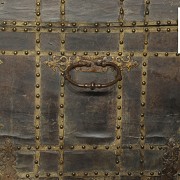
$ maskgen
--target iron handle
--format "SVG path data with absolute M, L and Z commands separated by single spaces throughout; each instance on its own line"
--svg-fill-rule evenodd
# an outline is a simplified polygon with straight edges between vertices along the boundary
M 71 80 L 70 71 L 78 67 L 91 67 L 92 63 L 91 62 L 87 62 L 83 61 L 84 62 L 80 62 L 73 64 L 71 64 L 71 65 L 67 67 L 66 71 L 64 72 L 64 76 L 66 80 L 67 80 L 73 85 L 77 87 L 84 88 L 91 88 L 89 89 L 93 90 L 97 88 L 99 89 L 104 88 L 106 88 L 111 86 L 117 83 L 117 82 L 122 80 L 121 70 L 120 69 L 115 63 L 111 62 L 106 62 L 102 61 L 93 63 L 97 66 L 106 67 L 113 67 L 116 71 L 117 73 L 114 80 L 110 82 L 103 84 L 97 84 L 94 82 L 84 84 L 78 83 L 72 79 Z

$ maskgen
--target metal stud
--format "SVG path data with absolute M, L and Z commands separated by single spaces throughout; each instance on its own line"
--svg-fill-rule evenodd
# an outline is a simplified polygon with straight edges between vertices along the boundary
M 142 95 L 145 95 L 145 91 L 142 91 Z
M 17 55 L 19 53 L 16 51 L 14 51 L 14 55 Z
M 86 28 L 82 31 L 87 32 L 87 29 Z
M 28 174 L 26 174 L 26 178 L 29 178 L 31 176 Z
M 136 31 L 136 29 L 132 29 L 132 32 L 135 33 Z
M 167 28 L 167 32 L 170 32 L 172 30 L 169 28 Z
M 110 33 L 112 31 L 109 29 L 107 29 L 107 33 Z
M 26 28 L 25 27 L 24 32 L 27 32 L 29 30 Z
M 40 2 L 37 2 L 36 5 L 39 6 L 40 6 Z
M 52 55 L 52 52 L 49 52 L 48 55 Z
M 52 28 L 50 28 L 49 27 L 48 32 L 52 32 Z
M 62 10 L 61 15 L 65 15 L 65 11 L 63 11 Z
M 28 55 L 30 53 L 27 51 L 25 51 L 25 55 Z
M 161 30 L 161 28 L 157 28 L 157 31 L 160 32 Z
M 40 94 L 38 94 L 37 93 L 36 98 L 39 98 L 40 96 Z
M 40 73 L 36 73 L 36 77 L 40 77 Z
M 40 12 L 36 12 L 36 15 L 39 16 L 40 16 Z
M 13 30 L 14 32 L 18 29 L 14 27 L 12 30 Z

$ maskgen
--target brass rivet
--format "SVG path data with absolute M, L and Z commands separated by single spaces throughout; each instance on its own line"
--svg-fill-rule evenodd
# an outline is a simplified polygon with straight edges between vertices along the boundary
M 51 146 L 48 146 L 48 149 L 51 149 Z
M 119 175 L 119 172 L 114 173 L 117 175 Z
M 145 72 L 143 72 L 143 74 L 145 77 L 147 73 Z M 147 82 L 142 82 L 143 85 L 147 84 L 145 83 Z
M 120 85 L 118 85 L 118 88 L 121 89 L 123 87 Z
M 36 173 L 35 178 L 38 178 L 40 176 L 37 174 Z
M 63 129 L 63 125 L 60 125 L 60 129 Z
M 61 27 L 61 32 L 64 32 L 66 30 L 62 28 Z
M 61 151 L 63 148 L 62 144 L 60 147 Z
M 64 87 L 64 83 L 61 83 L 61 87 Z
M 150 175 L 154 175 L 154 172 L 151 172 Z
M 142 101 L 141 106 L 145 106 L 145 103 L 143 102 Z
M 1 51 L 2 54 L 5 54 L 5 51 Z
M 150 4 L 150 0 L 147 0 L 146 3 L 146 4 Z
M 145 41 L 144 44 L 147 45 L 148 43 L 148 41 Z
M 120 129 L 120 126 L 118 125 L 115 127 L 118 129 Z
M 120 44 L 123 44 L 123 41 L 121 39 Z
M 37 31 L 41 31 L 40 30 L 39 26 L 38 28 L 36 28 Z
M 146 85 L 146 82 L 144 81 L 143 80 L 142 85 Z M 143 72 L 143 75 L 146 75 L 146 72 Z
M 14 51 L 14 55 L 17 55 L 19 53 L 16 51 Z
M 61 14 L 64 15 L 65 15 L 65 11 L 62 11 Z
M 109 146 L 105 146 L 105 149 L 109 149 Z
M 97 149 L 97 146 L 95 145 L 94 144 L 93 149 Z
M 40 115 L 39 117 L 37 114 L 36 119 L 40 119 Z
M 73 52 L 73 55 L 76 55 L 76 52 Z
M 169 28 L 167 28 L 167 32 L 170 32 L 172 30 Z
M 27 51 L 25 51 L 25 55 L 28 55 L 30 53 Z
M 17 29 L 14 27 L 12 30 L 15 32 Z
M 145 91 L 142 91 L 142 95 L 145 95 Z
M 83 145 L 82 148 L 83 149 L 85 149 L 87 147 Z
M 74 146 L 73 145 L 69 148 L 74 149 Z
M 144 149 L 144 145 L 141 145 L 141 149 Z
M 40 22 L 36 22 L 36 25 L 39 26 L 40 24 Z
M 38 63 L 37 62 L 36 67 L 40 67 L 40 64 Z
M 61 43 L 64 44 L 65 42 L 65 40 L 62 40 Z
M 39 16 L 40 16 L 40 12 L 36 12 L 36 15 Z
M 16 148 L 19 150 L 22 148 L 19 146 Z
M 36 5 L 39 6 L 40 6 L 40 2 L 37 2 Z
M 117 136 L 117 139 L 120 139 L 120 136 Z
M 62 140 L 63 140 L 63 136 L 60 136 L 59 139 Z
M 76 23 L 72 23 L 73 26 L 76 26 Z
M 48 27 L 52 27 L 52 23 L 47 24 L 50 26 Z
M 118 106 L 117 109 L 120 110 L 121 108 L 121 106 Z
M 37 93 L 36 98 L 39 98 L 40 96 L 40 94 L 38 94 Z
M 31 176 L 28 174 L 26 174 L 26 177 L 29 178 Z
M 88 55 L 88 52 L 84 52 L 84 55 Z
M 36 77 L 40 77 L 40 73 L 36 73 Z
M 121 56 L 122 56 L 122 52 L 119 52 L 118 55 Z
M 107 33 L 110 33 L 112 31 L 109 29 L 107 29 Z
M 65 23 L 61 23 L 61 26 L 65 26 Z
M 132 146 L 130 144 L 129 149 L 132 149 Z
M 39 140 L 39 136 L 36 136 L 36 140 Z
M 36 84 L 36 88 L 39 88 L 41 86 L 38 84 Z
M 121 25 L 119 26 L 123 26 L 123 22 L 118 23 Z
M 121 29 L 120 28 L 120 32 L 123 32 L 125 30 Z
M 25 27 L 24 32 L 27 32 L 29 30 L 26 28 Z
M 16 25 L 16 21 L 13 21 L 12 24 L 15 25 Z
M 60 108 L 63 108 L 65 106 L 62 104 L 61 103 Z
M 153 149 L 155 147 L 151 146 L 150 145 L 150 149 Z
M 161 175 L 161 172 L 159 170 L 158 175 Z M 178 175 L 179 177 L 179 174 Z
M 133 20 L 132 25 L 135 26 L 136 24 L 135 20 L 134 22 Z
M 116 164 L 119 164 L 119 160 L 116 160 Z
M 61 176 L 64 174 L 61 172 L 58 174 Z
M 147 53 L 145 52 L 144 51 L 143 56 L 147 56 Z
M 120 14 L 124 14 L 124 11 L 122 7 L 120 10 Z
M 116 98 L 121 99 L 121 96 L 120 95 Z
M 157 21 L 156 24 L 159 25 L 161 24 L 161 21 Z
M 8 23 L 5 21 L 4 20 L 2 24 L 5 25 Z
M 167 21 L 167 24 L 170 25 L 171 25 L 171 21 Z
M 37 124 L 36 129 L 39 129 L 39 126 Z
M 136 29 L 132 29 L 132 32 L 135 33 L 136 31 Z
M 39 146 L 34 147 L 37 149 L 39 149 Z
M 98 175 L 98 172 L 96 171 L 93 173 L 96 175 Z
M 128 175 L 131 176 L 131 172 L 128 172 Z
M 62 97 L 64 97 L 64 94 L 62 93 L 59 95 Z
M 145 137 L 141 136 L 141 140 L 144 140 L 144 138 Z
M 87 32 L 87 29 L 86 28 L 82 31 Z
M 141 117 L 144 117 L 144 113 L 141 113 Z
M 51 174 L 49 173 L 47 173 L 48 178 Z
M 37 51 L 37 55 L 40 55 L 40 51 Z
M 140 124 L 140 127 L 143 128 L 144 126 L 144 124 Z
M 145 20 L 144 25 L 147 26 L 148 24 L 147 20 L 146 22 Z
M 148 32 L 150 30 L 147 28 L 145 28 L 145 32 Z
M 37 104 L 36 109 L 40 109 L 40 105 L 38 105 Z
M 72 32 L 75 33 L 76 31 L 76 29 L 72 29 Z
M 106 23 L 106 26 L 109 27 L 110 25 L 110 23 Z
M 100 54 L 98 52 L 94 52 L 95 56 L 96 55 Z
M 149 11 L 148 8 L 145 12 L 145 15 L 149 15 Z
M 30 150 L 31 148 L 31 146 L 28 146 L 27 149 Z
M 145 62 L 143 62 L 143 66 L 146 66 L 148 64 Z
M 107 52 L 106 55 L 109 56 L 110 56 L 110 52 Z
M 99 32 L 99 30 L 97 29 L 95 29 L 95 32 Z
M 4 26 L 1 30 L 4 31 L 6 30 Z
M 77 173 L 72 173 L 72 176 L 75 176 L 76 174 Z
M 84 175 L 87 176 L 89 174 L 86 172 L 84 172 Z
M 48 32 L 52 32 L 52 28 L 50 28 L 49 27 Z
M 121 120 L 121 117 L 118 117 L 118 120 Z
M 40 39 L 36 39 L 36 43 L 40 43 Z
M 166 52 L 165 55 L 166 56 L 170 55 Z
M 52 55 L 52 52 L 49 52 L 48 55 Z
M 160 32 L 161 30 L 161 28 L 157 28 L 157 31 Z
M 158 53 L 153 54 L 156 56 L 158 56 Z
M 65 55 L 65 52 L 61 52 L 61 55 Z

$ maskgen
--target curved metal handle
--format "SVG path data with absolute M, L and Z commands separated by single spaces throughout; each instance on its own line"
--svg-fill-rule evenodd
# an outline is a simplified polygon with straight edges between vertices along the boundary
M 113 67 L 116 71 L 117 73 L 114 80 L 110 82 L 103 84 L 97 84 L 94 82 L 83 84 L 78 83 L 71 79 L 70 72 L 72 70 L 78 67 L 91 67 L 92 63 L 90 62 L 86 62 L 82 61 L 84 62 L 80 62 L 73 64 L 72 64 L 68 67 L 67 68 L 64 74 L 65 79 L 67 80 L 73 85 L 77 87 L 84 88 L 91 88 L 89 89 L 93 90 L 97 88 L 99 89 L 104 88 L 106 88 L 111 86 L 117 83 L 117 82 L 122 80 L 122 78 L 121 71 L 117 65 L 111 62 L 103 62 L 105 61 L 95 62 L 96 67 L 97 66 L 106 67 Z

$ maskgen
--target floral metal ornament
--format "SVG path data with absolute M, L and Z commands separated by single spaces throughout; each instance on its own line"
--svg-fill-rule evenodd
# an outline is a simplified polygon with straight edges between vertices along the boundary
M 178 164 L 179 148 L 178 149 L 177 145 L 176 141 L 172 138 L 170 138 L 167 144 L 167 148 L 166 146 L 165 151 L 163 158 L 163 162 L 162 177 L 163 180 L 172 180 L 174 175 L 178 172 Z
M 134 61 L 131 56 L 121 57 L 103 57 L 85 56 L 74 56 L 70 57 L 66 56 L 53 56 L 52 59 L 53 60 L 45 61 L 45 64 L 49 67 L 54 71 L 55 71 L 58 69 L 62 72 L 66 71 L 66 70 L 71 64 L 79 62 L 90 62 L 88 63 L 95 62 L 111 62 L 115 63 L 119 67 L 121 71 L 126 69 L 127 70 L 129 71 L 134 68 L 138 66 L 138 65 L 137 61 Z M 91 67 L 91 71 L 93 72 L 97 70 L 98 68 L 99 67 L 94 68 L 93 64 Z M 104 67 L 102 67 L 102 71 L 105 71 L 105 69 L 108 70 Z M 77 68 L 77 70 L 82 70 L 82 68 Z M 88 71 L 89 71 L 89 68 L 85 70 Z
M 0 148 L 0 153 L 1 151 L 0 156 L 0 180 L 17 180 L 18 178 L 17 174 L 15 173 L 17 173 L 15 168 L 16 162 L 16 157 L 14 153 L 15 151 L 15 146 L 14 148 L 13 144 L 10 139 L 5 139 L 4 145 L 1 147 Z

